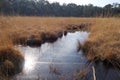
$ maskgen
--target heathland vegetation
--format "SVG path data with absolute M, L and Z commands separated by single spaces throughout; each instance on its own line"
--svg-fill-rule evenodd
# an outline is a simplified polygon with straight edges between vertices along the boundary
M 1 17 L 1 22 L 0 20 L 1 26 L 0 24 L 1 39 L 1 43 L 0 45 L 17 44 L 27 45 L 34 46 L 39 46 L 43 43 L 47 41 L 48 42 L 53 42 L 63 35 L 63 33 L 70 31 L 81 30 L 86 30 L 90 32 L 90 35 L 88 39 L 83 46 L 83 50 L 87 56 L 89 60 L 94 60 L 98 61 L 99 60 L 104 61 L 108 61 L 113 64 L 115 64 L 119 66 L 120 54 L 120 19 L 118 18 L 78 18 L 70 17 L 72 18 L 65 17 L 67 18 L 59 17 L 60 18 L 52 17 Z
M 120 18 L 115 16 L 119 16 L 120 12 L 120 4 L 115 4 L 113 5 L 109 4 L 104 7 L 98 7 L 91 5 L 82 6 L 74 4 L 67 4 L 61 5 L 58 3 L 49 3 L 48 1 L 44 0 L 32 1 L 34 0 L 0 0 L 0 10 L 1 14 L 0 19 L 0 79 L 7 76 L 13 75 L 20 72 L 23 66 L 24 62 L 24 58 L 18 50 L 16 50 L 15 45 L 22 45 L 27 46 L 25 45 L 34 46 L 41 46 L 42 43 L 47 42 L 53 42 L 55 41 L 63 35 L 66 35 L 68 31 L 69 32 L 77 31 L 82 30 L 90 32 L 90 36 L 89 37 L 86 41 L 80 48 L 82 48 L 84 53 L 87 57 L 89 61 L 98 62 L 104 62 L 105 64 L 109 64 L 115 67 L 116 67 L 120 68 Z M 85 18 L 86 17 L 95 17 L 93 18 Z M 68 16 L 75 16 L 73 17 L 66 17 Z M 45 17 L 47 16 L 53 16 L 51 17 Z M 107 17 L 105 18 L 100 18 L 102 17 Z M 38 17 L 38 16 L 42 16 L 43 17 Z M 84 17 L 84 18 L 80 18 L 80 17 Z

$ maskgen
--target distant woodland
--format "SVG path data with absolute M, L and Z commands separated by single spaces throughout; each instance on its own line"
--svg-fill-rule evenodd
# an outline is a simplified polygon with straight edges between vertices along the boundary
M 0 0 L 0 13 L 1 15 L 12 16 L 19 16 L 17 15 L 24 16 L 49 16 L 66 17 L 110 17 L 115 16 L 120 17 L 120 4 L 118 3 L 108 4 L 103 7 L 101 7 L 95 6 L 91 4 L 85 5 L 77 5 L 72 3 L 60 5 L 58 2 L 50 3 L 49 1 L 45 0 Z

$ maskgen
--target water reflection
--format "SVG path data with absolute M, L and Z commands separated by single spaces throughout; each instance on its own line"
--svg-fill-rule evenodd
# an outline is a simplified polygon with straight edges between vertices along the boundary
M 32 70 L 33 70 L 36 64 L 35 60 L 36 58 L 32 55 L 34 54 L 30 55 L 25 55 L 25 63 L 23 71 L 25 71 L 27 73 Z
M 82 54 L 82 51 L 78 52 L 77 51 L 78 40 L 82 45 L 83 43 L 88 36 L 90 34 L 86 32 L 76 32 L 74 33 L 68 33 L 68 35 L 67 36 L 63 36 L 62 38 L 57 40 L 56 42 L 52 44 L 50 43 L 46 43 L 44 44 L 40 47 L 36 48 L 32 48 L 28 46 L 26 47 L 20 46 L 16 47 L 24 54 L 25 58 L 25 64 L 23 72 L 23 74 L 17 76 L 17 80 L 27 80 L 31 79 L 32 80 L 36 80 L 36 76 L 40 78 L 40 80 L 45 80 L 43 79 L 50 80 L 60 80 L 60 78 L 65 78 L 61 80 L 73 80 L 74 78 L 74 73 L 81 71 L 85 66 L 87 60 L 86 59 Z M 38 78 L 37 80 L 39 80 Z M 32 77 L 33 76 L 35 77 Z
M 67 36 L 63 36 L 62 38 L 57 40 L 56 42 L 52 44 L 50 43 L 46 43 L 44 44 L 40 47 L 36 48 L 32 48 L 28 46 L 27 47 L 21 46 L 16 47 L 22 52 L 25 57 L 25 64 L 24 69 L 22 74 L 17 75 L 15 79 L 13 80 L 94 80 L 93 77 L 93 71 L 92 66 L 96 67 L 95 68 L 96 78 L 98 80 L 120 80 L 120 70 L 118 70 L 111 68 L 106 68 L 103 64 L 103 63 L 96 64 L 92 63 L 89 64 L 89 67 L 88 65 L 86 66 L 87 59 L 84 57 L 82 52 L 80 49 L 80 52 L 77 52 L 77 48 L 78 42 L 79 40 L 81 44 L 88 38 L 89 33 L 85 32 L 77 32 L 73 33 L 68 33 L 68 35 Z M 77 78 L 79 79 L 76 79 Z

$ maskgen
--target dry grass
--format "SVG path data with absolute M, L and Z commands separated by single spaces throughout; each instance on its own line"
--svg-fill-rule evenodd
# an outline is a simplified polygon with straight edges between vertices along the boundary
M 82 18 L 84 19 L 76 18 L 72 18 L 74 17 L 68 18 L 64 18 L 58 17 L 60 18 L 52 17 L 0 17 L 0 25 L 1 23 L 0 28 L 1 28 L 0 31 L 2 35 L 4 34 L 6 36 L 14 43 L 22 43 L 22 41 L 24 45 L 25 40 L 31 37 L 32 36 L 34 36 L 36 40 L 40 40 L 41 38 L 40 36 L 42 32 L 45 32 L 51 34 L 55 34 L 59 31 L 63 31 L 61 32 L 65 31 L 66 28 L 65 27 L 70 24 L 75 25 L 80 25 L 82 23 L 89 23 L 93 20 L 92 19 L 88 20 L 90 19 Z
M 16 50 L 14 49 L 14 45 L 17 44 L 24 44 L 26 41 L 26 39 L 32 38 L 34 37 L 35 39 L 29 42 L 26 43 L 29 44 L 34 44 L 39 42 L 40 41 L 41 41 L 41 34 L 43 33 L 47 34 L 46 35 L 42 37 L 43 38 L 47 40 L 45 41 L 52 42 L 54 41 L 50 40 L 51 36 L 55 41 L 56 39 L 56 33 L 60 31 L 62 31 L 62 32 L 66 29 L 65 27 L 69 24 L 80 25 L 78 24 L 85 23 L 89 23 L 89 20 L 85 19 L 74 18 L 70 17 L 72 18 L 64 18 L 48 17 L 8 17 L 0 16 L 0 56 L 1 54 L 0 59 L 5 56 L 2 54 L 6 53 L 5 54 L 5 55 L 7 58 L 5 58 L 6 60 L 4 62 L 0 61 L 3 66 L 6 66 L 3 68 L 8 68 L 5 70 L 6 69 L 1 69 L 4 71 L 0 71 L 0 78 L 2 74 L 3 76 L 3 72 L 6 72 L 7 69 L 8 71 L 9 69 L 10 75 L 12 71 L 14 73 L 15 70 L 13 70 L 15 65 L 16 66 L 20 67 L 16 64 L 12 64 L 15 63 L 6 59 L 9 58 L 10 56 L 10 60 L 11 60 L 11 56 L 13 55 L 13 56 L 12 60 L 13 58 L 16 62 L 16 59 L 20 59 L 19 58 L 18 54 L 19 55 L 23 56 L 18 52 L 16 54 Z M 61 33 L 59 33 L 59 37 L 61 37 Z M 20 62 L 18 61 L 18 63 L 22 63 Z M 8 72 L 7 74 L 9 74 Z M 6 76 L 6 73 L 5 74 Z
M 95 22 L 93 26 L 92 24 L 91 33 L 88 40 L 85 43 L 83 47 L 83 49 L 89 60 L 94 61 L 92 60 L 96 61 L 100 61 L 98 60 L 105 62 L 107 62 L 113 65 L 114 66 L 118 66 L 120 69 L 120 19 L 118 18 L 98 18 L 100 19 L 95 19 Z
M 41 39 L 40 34 L 44 32 L 48 33 L 55 34 L 59 31 L 63 31 L 65 30 L 67 25 L 79 25 L 82 23 L 91 23 L 91 27 L 92 26 L 90 30 L 91 33 L 88 39 L 85 43 L 83 47 L 83 51 L 84 51 L 89 60 L 94 61 L 100 60 L 101 61 L 106 61 L 118 66 L 120 65 L 120 19 L 118 18 L 76 18 L 72 17 L 68 18 L 56 17 L 19 17 L 21 16 L 15 17 L 5 17 L 1 16 L 0 19 L 0 46 L 7 45 L 9 44 L 10 45 L 14 44 L 17 40 L 19 42 L 23 42 L 28 38 L 29 38 L 34 35 L 35 39 L 37 40 Z
M 1 77 L 5 77 L 12 76 L 16 74 L 21 72 L 23 67 L 24 62 L 24 58 L 22 54 L 21 56 L 21 53 L 17 50 L 13 48 L 15 47 L 9 46 L 0 46 L 0 73 L 2 73 L 0 76 Z
M 19 36 L 24 33 L 25 36 L 34 35 L 32 34 L 38 35 L 40 31 L 41 32 L 44 31 L 48 32 L 52 32 L 60 30 L 65 30 L 63 29 L 66 25 L 71 24 L 76 24 L 76 25 L 78 24 L 92 22 L 90 21 L 85 18 L 82 19 L 78 18 L 72 18 L 74 17 L 68 18 L 62 18 L 58 17 L 60 18 L 52 17 L 2 17 L 0 23 L 1 24 L 0 27 L 1 29 L 1 27 L 8 31 L 12 32 L 10 33 L 15 33 L 19 34 Z

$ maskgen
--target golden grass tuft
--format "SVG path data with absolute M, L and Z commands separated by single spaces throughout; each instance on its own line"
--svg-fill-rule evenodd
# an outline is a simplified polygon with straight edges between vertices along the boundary
M 24 58 L 19 51 L 14 48 L 15 47 L 9 46 L 0 46 L 0 72 L 5 76 L 12 76 L 16 74 L 21 72 L 24 64 Z

